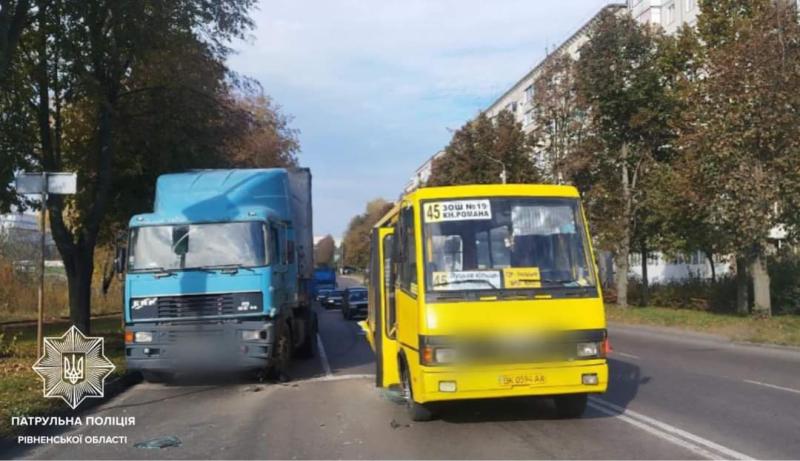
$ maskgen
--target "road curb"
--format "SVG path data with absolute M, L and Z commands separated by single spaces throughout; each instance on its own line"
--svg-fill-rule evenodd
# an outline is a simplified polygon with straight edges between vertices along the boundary
M 622 329 L 635 330 L 642 332 L 650 332 L 671 335 L 676 335 L 697 340 L 703 340 L 710 341 L 732 345 L 747 346 L 785 351 L 789 352 L 800 353 L 800 347 L 795 346 L 737 340 L 725 335 L 688 330 L 677 327 L 646 325 L 629 323 L 611 322 L 607 322 L 609 327 Z

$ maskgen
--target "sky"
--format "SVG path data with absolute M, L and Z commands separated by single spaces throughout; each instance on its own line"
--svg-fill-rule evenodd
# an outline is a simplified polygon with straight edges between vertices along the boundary
M 232 71 L 258 80 L 265 91 L 292 119 L 291 126 L 299 131 L 301 165 L 312 168 L 315 235 L 342 236 L 352 216 L 364 211 L 367 201 L 379 197 L 396 201 L 415 169 L 449 142 L 452 132 L 486 108 L 532 68 L 602 8 L 609 0 L 262 0 L 253 15 L 256 26 L 245 40 L 234 43 L 235 54 L 228 60 Z

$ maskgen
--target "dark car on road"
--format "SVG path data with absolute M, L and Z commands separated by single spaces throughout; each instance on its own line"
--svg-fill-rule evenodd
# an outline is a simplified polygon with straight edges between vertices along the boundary
M 325 298 L 321 302 L 323 306 L 327 309 L 341 307 L 342 305 L 344 292 L 341 290 L 334 290 L 329 292 Z
M 326 299 L 334 290 L 328 289 L 320 289 L 316 297 L 316 300 L 321 303 L 324 304 L 324 303 Z
M 367 289 L 363 287 L 353 287 L 345 290 L 344 292 L 342 306 L 342 314 L 345 319 L 350 320 L 357 316 L 366 316 L 368 303 Z

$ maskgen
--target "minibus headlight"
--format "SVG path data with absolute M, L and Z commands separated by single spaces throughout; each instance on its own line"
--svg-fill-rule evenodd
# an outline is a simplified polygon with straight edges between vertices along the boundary
M 134 342 L 137 343 L 151 343 L 153 340 L 153 336 L 152 332 L 142 331 L 138 331 L 134 333 Z
M 450 363 L 454 362 L 456 357 L 456 353 L 455 349 L 449 348 L 437 348 L 434 355 L 436 363 Z
M 594 342 L 588 342 L 584 343 L 577 343 L 577 358 L 584 358 L 599 357 L 599 348 L 598 343 Z

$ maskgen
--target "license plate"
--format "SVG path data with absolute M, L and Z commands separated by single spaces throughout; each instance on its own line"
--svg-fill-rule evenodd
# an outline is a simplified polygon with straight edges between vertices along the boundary
M 544 375 L 531 373 L 525 373 L 521 374 L 505 374 L 499 375 L 498 380 L 500 385 L 509 387 L 520 386 L 542 385 L 546 383 L 546 379 Z

